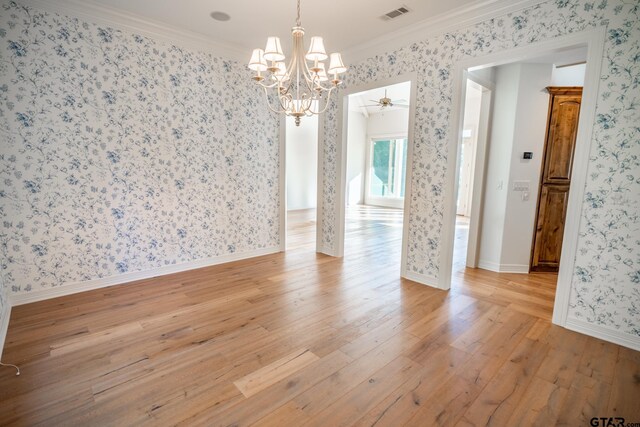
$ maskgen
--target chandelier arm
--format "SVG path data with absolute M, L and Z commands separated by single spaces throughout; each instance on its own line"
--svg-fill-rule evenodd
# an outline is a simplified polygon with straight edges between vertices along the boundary
M 257 84 L 261 87 L 266 90 L 269 89 L 271 89 L 277 86 L 279 82 L 275 81 L 277 82 L 275 82 L 271 84 L 265 84 L 261 82 L 257 82 Z
M 262 86 L 263 87 L 268 108 L 272 111 L 277 114 L 286 113 L 286 109 L 284 105 L 282 103 L 280 99 L 280 96 L 278 96 L 278 103 L 281 109 L 283 110 L 278 110 L 272 107 L 271 102 L 269 99 L 269 95 L 268 90 L 266 87 Z
M 337 86 L 333 85 L 332 85 L 328 87 L 323 86 L 321 82 L 319 82 L 317 87 L 321 89 L 322 89 L 323 93 L 332 91 Z
M 335 86 L 329 89 L 328 88 L 328 93 L 326 99 L 325 104 L 323 108 L 317 111 L 310 110 L 313 114 L 318 115 L 322 114 L 326 112 L 330 103 L 330 98 L 332 91 L 337 88 Z M 318 100 L 318 105 L 319 107 L 320 103 Z
M 320 82 L 316 82 L 316 78 L 319 79 L 318 75 L 313 77 L 305 75 L 305 83 L 308 90 L 312 93 L 316 90 L 315 89 L 314 83 L 318 83 Z M 306 61 L 304 61 L 305 63 L 305 69 L 307 66 Z M 304 71 L 303 69 L 303 73 L 304 75 Z

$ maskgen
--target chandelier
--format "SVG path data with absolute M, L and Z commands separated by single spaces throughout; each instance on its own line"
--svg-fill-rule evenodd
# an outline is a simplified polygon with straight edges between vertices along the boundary
M 296 24 L 292 29 L 293 48 L 288 65 L 285 64 L 285 57 L 278 37 L 268 37 L 265 49 L 254 49 L 248 67 L 257 73 L 251 78 L 263 88 L 269 108 L 276 113 L 294 117 L 296 126 L 299 126 L 302 117 L 322 114 L 328 108 L 330 95 L 342 81 L 337 77 L 348 70 L 343 63 L 340 53 L 334 53 L 327 55 L 322 37 L 312 36 L 308 53 L 304 54 L 304 30 L 301 25 L 300 16 L 300 0 L 297 0 L 297 15 Z M 329 58 L 329 68 L 325 69 L 324 61 Z M 272 105 L 272 98 L 277 98 L 278 102 Z M 270 98 L 270 93 L 276 95 Z M 265 76 L 262 72 L 268 72 Z

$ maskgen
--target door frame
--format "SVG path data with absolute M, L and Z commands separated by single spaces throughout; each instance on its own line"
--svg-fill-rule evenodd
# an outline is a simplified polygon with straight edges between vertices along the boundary
M 580 114 L 572 174 L 572 183 L 567 210 L 567 219 L 581 219 L 582 204 L 587 176 L 587 169 L 592 139 L 604 46 L 606 31 L 605 26 L 591 30 L 565 35 L 540 42 L 483 56 L 463 59 L 455 65 L 453 77 L 453 99 L 450 126 L 451 132 L 445 189 L 445 201 L 443 223 L 443 243 L 440 262 L 440 287 L 448 290 L 451 286 L 454 241 L 455 237 L 455 206 L 461 141 L 465 87 L 462 83 L 465 79 L 465 71 L 490 67 L 521 61 L 551 52 L 556 52 L 579 47 L 587 46 L 587 64 L 585 74 L 582 108 Z M 567 321 L 572 279 L 577 251 L 577 245 L 581 220 L 571 221 L 565 227 L 552 322 L 565 327 Z
M 413 156 L 417 84 L 418 78 L 417 72 L 410 72 L 393 77 L 373 81 L 360 85 L 350 86 L 340 94 L 341 98 L 338 102 L 337 127 L 338 131 L 336 144 L 337 148 L 336 160 L 338 165 L 338 175 L 336 216 L 338 221 L 336 233 L 336 248 L 330 252 L 325 247 L 322 252 L 338 257 L 344 257 L 346 203 L 347 143 L 348 129 L 349 95 L 395 84 L 409 82 L 410 86 L 409 113 L 407 135 L 408 144 L 407 155 L 407 168 L 405 176 L 405 195 L 404 202 L 401 265 L 401 277 L 407 277 L 407 259 L 408 231 L 410 212 L 410 204 L 412 192 Z M 318 220 L 318 234 L 321 226 Z
M 286 168 L 286 116 L 282 113 L 279 120 L 279 173 L 279 223 L 279 248 L 280 252 L 286 252 L 287 232 L 287 201 Z
M 470 221 L 468 235 L 466 261 L 466 267 L 475 268 L 478 266 L 479 246 L 481 235 L 482 214 L 484 203 L 484 189 L 486 177 L 487 152 L 490 135 L 491 123 L 493 116 L 493 98 L 495 89 L 495 85 L 491 82 L 473 74 L 474 73 L 464 72 L 465 80 L 464 89 L 466 98 L 466 80 L 470 80 L 482 87 L 481 107 L 480 111 L 479 126 L 477 131 L 476 152 L 473 174 L 473 186 L 471 190 L 471 194 Z M 464 122 L 464 111 L 465 105 L 462 105 L 462 118 Z M 456 190 L 459 183 L 459 176 L 456 180 Z M 462 134 L 460 140 L 460 145 L 462 142 Z

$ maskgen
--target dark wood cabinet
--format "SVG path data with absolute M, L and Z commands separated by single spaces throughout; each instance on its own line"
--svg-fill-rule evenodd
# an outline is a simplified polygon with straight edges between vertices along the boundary
M 530 267 L 531 271 L 558 271 L 563 237 L 571 178 L 571 173 L 575 148 L 582 93 L 582 87 L 547 87 L 550 99 L 539 193 Z

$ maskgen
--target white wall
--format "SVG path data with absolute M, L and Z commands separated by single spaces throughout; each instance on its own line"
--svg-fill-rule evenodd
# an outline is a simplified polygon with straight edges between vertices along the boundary
M 512 151 L 510 162 L 509 185 L 507 189 L 507 200 L 501 258 L 501 270 L 510 270 L 528 272 L 534 225 L 541 166 L 549 102 L 549 95 L 545 88 L 550 85 L 552 69 L 551 64 L 522 64 L 520 68 L 520 76 Z M 529 182 L 529 192 L 513 191 L 514 181 Z M 533 151 L 533 159 L 527 160 L 522 158 L 525 151 Z
M 551 82 L 551 86 L 584 86 L 584 79 L 586 68 L 586 64 L 578 64 L 580 65 L 570 66 L 559 68 L 554 67 L 552 73 Z
M 317 203 L 317 164 L 318 142 L 318 116 L 302 117 L 300 127 L 296 126 L 293 117 L 286 117 L 286 170 L 287 192 L 287 210 L 294 210 L 315 208 Z
M 479 261 L 479 267 L 497 271 L 528 272 L 543 151 L 549 100 L 549 95 L 545 88 L 551 85 L 553 65 L 549 64 L 514 64 L 497 67 L 494 110 L 489 151 L 488 167 Z M 514 191 L 515 181 L 527 184 L 529 191 Z M 525 160 L 522 155 L 526 151 L 533 152 L 533 159 Z
M 409 109 L 399 109 L 397 110 L 392 110 L 371 114 L 368 120 L 367 131 L 369 138 L 380 136 L 399 136 L 407 134 L 408 125 Z
M 513 143 L 515 124 L 517 97 L 520 73 L 520 64 L 512 64 L 496 68 L 493 113 L 488 150 L 484 198 L 479 256 L 479 267 L 494 270 L 499 269 L 504 228 L 507 197 L 507 187 L 509 179 L 509 168 Z
M 365 167 L 366 163 L 367 133 L 367 119 L 364 114 L 356 111 L 349 111 L 348 121 L 347 160 L 347 184 L 346 201 L 347 205 L 363 204 L 364 202 Z

